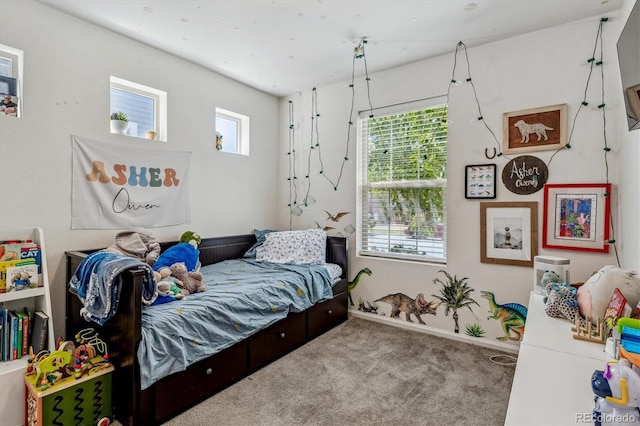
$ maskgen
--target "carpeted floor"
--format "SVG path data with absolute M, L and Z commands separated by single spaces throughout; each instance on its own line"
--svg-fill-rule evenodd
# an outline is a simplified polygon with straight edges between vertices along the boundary
M 502 365 L 514 361 L 511 355 L 491 349 L 352 317 L 341 325 L 164 424 L 168 426 L 197 425 L 367 425 L 375 424 L 394 425 L 503 425 L 506 413 L 515 365 Z M 489 358 L 496 355 L 501 355 L 496 363 Z

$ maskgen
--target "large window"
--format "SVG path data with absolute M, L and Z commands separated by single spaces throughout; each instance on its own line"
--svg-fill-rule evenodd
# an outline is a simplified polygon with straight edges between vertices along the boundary
M 359 254 L 365 255 L 427 261 L 441 263 L 446 262 L 446 233 L 447 225 L 446 202 L 447 164 L 447 107 L 436 103 L 444 100 L 440 98 L 378 110 L 375 116 L 369 118 L 369 110 L 362 114 L 359 123 L 359 179 L 358 204 L 360 221 L 358 242 Z
M 110 77 L 110 114 L 117 112 L 124 112 L 127 118 L 128 124 L 125 134 L 129 136 L 140 137 L 145 137 L 145 132 L 152 131 L 157 134 L 156 140 L 167 141 L 166 132 L 166 102 L 167 96 L 165 92 L 115 77 Z

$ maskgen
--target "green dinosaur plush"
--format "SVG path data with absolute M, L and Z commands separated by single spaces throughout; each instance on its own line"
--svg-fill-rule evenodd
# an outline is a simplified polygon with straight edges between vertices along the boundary
M 540 285 L 541 283 L 541 287 L 545 288 L 548 283 L 561 283 L 563 282 L 561 278 L 558 274 L 553 271 L 546 271 L 542 274 Z
M 201 238 L 200 235 L 192 231 L 187 231 L 182 234 L 182 235 L 179 241 L 181 243 L 188 243 L 192 245 L 196 248 L 198 248 L 198 246 L 201 242 Z

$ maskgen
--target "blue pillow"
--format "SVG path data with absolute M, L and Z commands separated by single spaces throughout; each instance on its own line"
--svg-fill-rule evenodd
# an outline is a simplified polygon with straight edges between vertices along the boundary
M 256 258 L 256 252 L 257 248 L 261 246 L 264 242 L 267 234 L 272 232 L 276 232 L 276 230 L 269 229 L 261 230 L 254 229 L 254 233 L 257 241 L 244 255 L 244 258 Z

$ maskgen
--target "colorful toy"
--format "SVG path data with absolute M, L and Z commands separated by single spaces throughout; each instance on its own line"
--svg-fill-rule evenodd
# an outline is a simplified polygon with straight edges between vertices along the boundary
M 71 341 L 63 341 L 58 344 L 58 349 L 52 352 L 43 351 L 35 356 L 31 349 L 25 376 L 32 376 L 33 383 L 42 391 L 55 385 L 65 379 L 71 377 L 80 378 L 85 375 L 110 366 L 106 345 L 97 335 L 92 328 L 81 330 L 75 337 L 78 347 Z
M 591 381 L 592 389 L 596 396 L 593 414 L 596 425 L 611 425 L 615 424 L 640 425 L 640 375 L 625 363 L 607 363 L 604 370 L 597 370 L 592 374 Z

